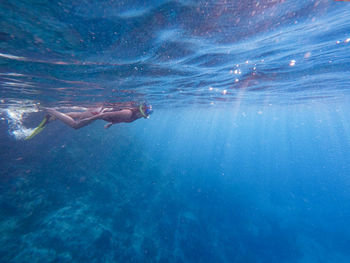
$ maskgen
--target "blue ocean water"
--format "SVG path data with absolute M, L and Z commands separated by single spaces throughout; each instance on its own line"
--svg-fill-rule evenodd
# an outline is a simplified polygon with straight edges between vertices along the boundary
M 350 91 L 350 2 L 321 0 L 301 1 L 280 0 L 158 1 L 84 1 L 2 0 L 0 4 L 0 235 L 0 262 L 267 262 L 349 262 L 350 221 Z M 58 121 L 51 123 L 32 140 L 23 140 L 40 122 L 45 114 L 42 107 L 54 107 L 63 112 L 72 107 L 83 107 L 105 103 L 125 103 L 130 102 L 146 102 L 153 105 L 154 112 L 151 118 L 115 125 L 106 131 L 101 120 L 79 130 L 74 130 Z

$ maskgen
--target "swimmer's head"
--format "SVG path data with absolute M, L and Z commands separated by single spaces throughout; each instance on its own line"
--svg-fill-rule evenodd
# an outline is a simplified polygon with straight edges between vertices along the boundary
M 148 104 L 144 103 L 140 105 L 139 108 L 140 112 L 144 118 L 149 118 L 150 116 L 153 112 L 152 107 L 151 105 L 146 105 Z

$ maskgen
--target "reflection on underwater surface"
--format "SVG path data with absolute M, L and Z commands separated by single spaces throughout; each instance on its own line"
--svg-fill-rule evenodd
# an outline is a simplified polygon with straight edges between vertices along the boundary
M 27 1 L 1 1 L 0 8 L 2 23 L 0 38 L 0 62 L 2 66 L 0 72 L 1 97 L 5 108 L 9 100 L 29 100 L 53 106 L 101 101 L 148 100 L 157 107 L 197 105 L 229 105 L 238 101 L 253 104 L 278 104 L 301 103 L 305 100 L 319 100 L 336 101 L 347 95 L 350 36 L 348 30 L 350 23 L 349 10 L 345 3 L 318 0 L 310 1 L 251 0 L 247 1 L 159 1 L 145 4 L 138 1 L 62 1 L 42 3 Z
M 350 113 L 348 92 L 349 82 L 350 15 L 347 3 L 320 0 L 312 1 L 253 0 L 242 1 L 159 1 L 152 3 L 137 1 L 50 1 L 0 1 L 0 191 L 0 262 L 315 262 L 348 262 L 349 225 Z M 63 109 L 115 102 L 126 103 L 130 101 L 150 102 L 156 111 L 150 119 L 104 129 L 101 121 L 79 130 L 73 130 L 58 122 L 52 123 L 31 141 L 17 140 L 26 137 L 42 119 L 41 105 Z

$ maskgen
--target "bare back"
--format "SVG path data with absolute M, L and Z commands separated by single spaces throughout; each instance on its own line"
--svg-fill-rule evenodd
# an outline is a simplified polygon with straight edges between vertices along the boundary
M 114 112 L 107 112 L 100 114 L 102 120 L 113 123 L 130 122 L 134 121 L 137 118 L 133 118 L 133 111 L 129 109 L 125 109 L 123 110 L 122 110 Z

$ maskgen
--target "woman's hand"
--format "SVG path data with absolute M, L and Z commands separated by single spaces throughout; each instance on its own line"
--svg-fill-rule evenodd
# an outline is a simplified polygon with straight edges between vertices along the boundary
M 105 125 L 104 128 L 107 129 L 113 125 L 113 123 L 109 123 Z

